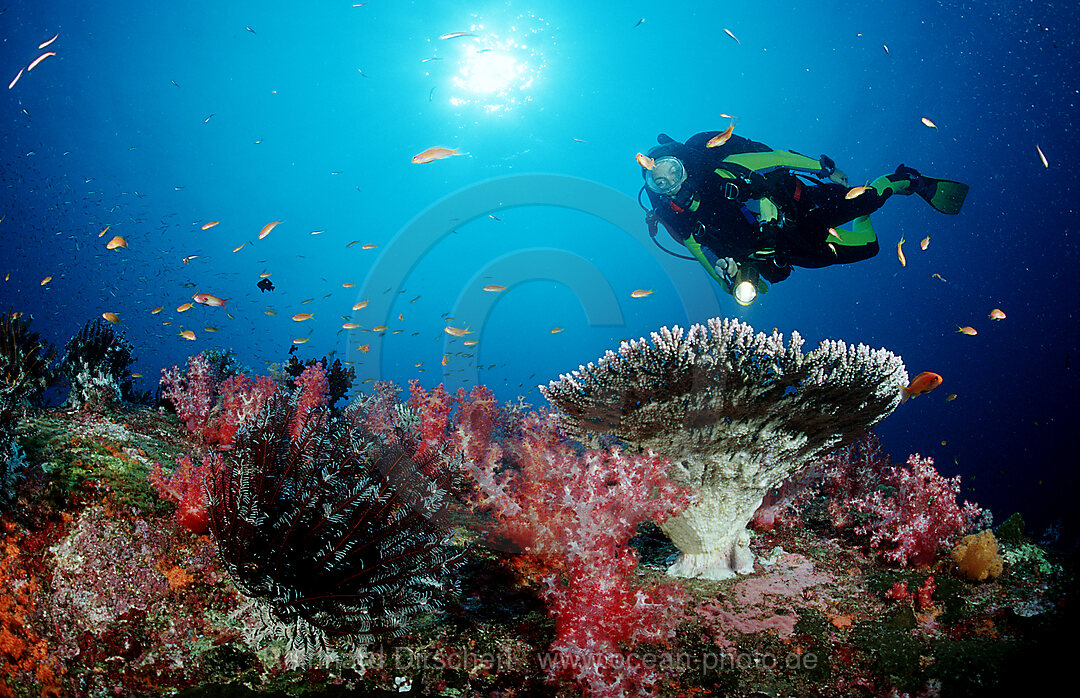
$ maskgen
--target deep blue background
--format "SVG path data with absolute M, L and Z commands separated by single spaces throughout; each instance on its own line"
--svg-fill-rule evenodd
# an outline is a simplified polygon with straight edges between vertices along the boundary
M 903 356 L 912 375 L 929 369 L 945 376 L 941 389 L 902 406 L 878 428 L 894 458 L 931 454 L 944 474 L 964 474 L 966 494 L 1003 517 L 1018 508 L 1039 528 L 1075 517 L 1077 356 L 1076 139 L 1080 13 L 1074 2 L 736 3 L 668 2 L 390 2 L 264 2 L 82 3 L 9 1 L 0 18 L 0 276 L 0 305 L 33 314 L 35 327 L 60 347 L 86 320 L 112 310 L 136 348 L 145 388 L 166 367 L 208 347 L 234 348 L 256 372 L 283 359 L 294 338 L 311 336 L 301 356 L 337 355 L 356 362 L 359 378 L 489 383 L 501 398 L 544 404 L 534 386 L 596 358 L 621 339 L 719 314 L 737 315 L 761 330 L 801 331 L 811 349 L 823 337 L 887 347 Z M 660 261 L 631 202 L 642 180 L 633 155 L 649 148 L 661 130 L 679 139 L 728 125 L 721 112 L 738 116 L 736 132 L 779 148 L 830 155 L 855 183 L 892 171 L 900 162 L 972 185 L 963 214 L 946 218 L 916 199 L 895 199 L 874 217 L 883 252 L 861 265 L 799 271 L 747 310 L 713 292 L 694 262 Z M 574 176 L 619 192 L 634 224 L 606 222 L 586 202 L 501 208 L 438 224 L 421 246 L 411 224 L 436 202 L 454 203 L 491 178 L 542 173 Z M 513 58 L 532 82 L 486 98 L 454 83 L 485 47 Z M 229 298 L 230 320 L 219 307 L 174 312 L 198 290 Z M 55 53 L 8 90 L 2 88 L 56 31 Z M 434 144 L 460 148 L 466 154 L 424 165 L 411 164 L 411 156 Z M 446 314 L 482 343 L 469 351 L 442 332 Z M 340 332 L 343 317 L 388 333 Z M 269 271 L 278 290 L 261 295 L 254 282 Z M 105 251 L 112 234 L 126 236 L 128 249 Z M 476 290 L 489 282 L 510 287 L 497 297 Z M 900 267 L 894 247 L 902 235 L 909 264 Z M 262 242 L 256 233 L 274 219 L 283 222 Z M 478 36 L 439 40 L 440 34 L 471 29 Z M 1001 323 L 986 319 L 995 306 L 1009 314 Z M 958 324 L 977 327 L 975 338 L 955 333 Z M 655 290 L 647 299 L 630 299 L 636 288 Z M 289 319 L 300 311 L 316 315 L 304 324 Z M 395 278 L 386 289 L 372 287 L 375 278 Z M 196 331 L 197 342 L 180 339 L 180 329 Z M 365 298 L 370 308 L 352 314 L 351 305 Z

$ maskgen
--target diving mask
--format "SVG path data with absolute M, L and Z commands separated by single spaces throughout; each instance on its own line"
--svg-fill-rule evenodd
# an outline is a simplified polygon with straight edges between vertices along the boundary
M 666 196 L 673 196 L 685 181 L 687 177 L 685 169 L 681 161 L 673 156 L 666 156 L 655 159 L 653 168 L 645 173 L 645 181 L 649 189 L 658 194 Z

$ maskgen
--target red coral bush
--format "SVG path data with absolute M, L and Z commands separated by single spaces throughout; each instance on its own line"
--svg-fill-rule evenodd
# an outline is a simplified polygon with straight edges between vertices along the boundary
M 160 463 L 155 463 L 148 475 L 148 479 L 160 497 L 174 502 L 179 505 L 177 516 L 181 525 L 197 535 L 206 534 L 209 529 L 206 496 L 205 481 L 214 466 L 220 464 L 220 456 L 204 457 L 200 466 L 194 466 L 189 456 L 182 457 L 179 462 L 179 468 L 167 476 L 162 469 Z
M 639 557 L 629 543 L 639 524 L 647 520 L 661 522 L 689 504 L 689 495 L 666 478 L 670 464 L 655 455 L 627 455 L 617 449 L 582 451 L 562 435 L 549 418 L 533 413 L 523 417 L 519 406 L 499 405 L 488 388 L 478 387 L 451 395 L 440 386 L 428 392 L 413 381 L 407 406 L 419 422 L 419 431 L 426 448 L 446 448 L 465 458 L 464 470 L 474 485 L 471 504 L 494 519 L 489 544 L 518 553 L 510 563 L 525 583 L 536 587 L 556 622 L 556 637 L 542 661 L 550 679 L 572 681 L 592 695 L 615 696 L 654 691 L 663 673 L 654 665 L 645 666 L 633 651 L 640 643 L 663 643 L 670 639 L 688 601 L 676 583 L 648 587 L 630 582 Z M 385 388 L 372 398 L 380 422 L 390 422 L 394 411 L 388 404 L 393 397 Z
M 629 577 L 638 564 L 638 555 L 628 544 L 638 525 L 648 519 L 659 523 L 688 505 L 689 496 L 665 477 L 670 464 L 652 454 L 641 456 L 624 455 L 618 449 L 577 452 L 547 423 L 534 414 L 525 420 L 521 435 L 505 446 L 515 467 L 497 473 L 491 460 L 472 465 L 474 480 L 479 484 L 483 503 L 496 519 L 496 534 L 520 550 L 518 573 L 539 583 L 541 594 L 556 620 L 556 636 L 546 660 L 551 678 L 572 680 L 593 695 L 621 695 L 654 689 L 661 676 L 656 667 L 643 665 L 631 650 L 640 643 L 664 643 L 673 636 L 675 624 L 686 609 L 686 596 L 676 584 L 647 587 L 632 585 Z
M 857 533 L 870 536 L 870 545 L 883 551 L 883 557 L 900 565 L 923 566 L 932 563 L 941 550 L 951 546 L 955 537 L 970 528 L 982 510 L 975 504 L 965 501 L 962 505 L 956 500 L 960 490 L 960 477 L 945 478 L 934 468 L 933 460 L 915 454 L 909 457 L 906 467 L 891 467 L 883 473 L 881 483 L 893 491 L 887 495 L 880 489 L 852 501 L 859 511 L 871 515 L 871 520 L 855 529 Z

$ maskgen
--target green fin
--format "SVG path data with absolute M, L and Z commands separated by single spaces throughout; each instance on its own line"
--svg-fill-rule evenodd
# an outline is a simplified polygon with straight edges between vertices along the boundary
M 964 183 L 920 175 L 920 180 L 917 186 L 916 192 L 935 209 L 945 214 L 955 215 L 959 213 L 970 187 Z

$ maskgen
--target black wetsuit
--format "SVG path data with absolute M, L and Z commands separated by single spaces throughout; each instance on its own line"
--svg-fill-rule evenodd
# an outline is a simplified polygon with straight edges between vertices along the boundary
M 857 236 L 843 230 L 858 241 L 841 243 L 828 230 L 876 211 L 893 192 L 871 188 L 852 199 L 845 198 L 851 187 L 827 181 L 834 168 L 827 157 L 818 160 L 787 151 L 776 151 L 764 144 L 734 135 L 724 145 L 706 149 L 705 143 L 720 132 L 712 131 L 695 135 L 684 144 L 669 140 L 649 151 L 650 158 L 673 155 L 683 162 L 688 178 L 672 199 L 646 189 L 656 215 L 676 240 L 692 249 L 695 241 L 712 266 L 720 258 L 729 257 L 741 264 L 753 264 L 765 280 L 776 283 L 790 276 L 791 265 L 812 268 L 859 261 L 875 256 L 880 248 L 872 233 Z M 770 220 L 762 211 L 774 205 L 780 215 Z M 739 156 L 750 153 L 761 154 L 748 158 Z M 738 165 L 740 160 L 753 166 Z

